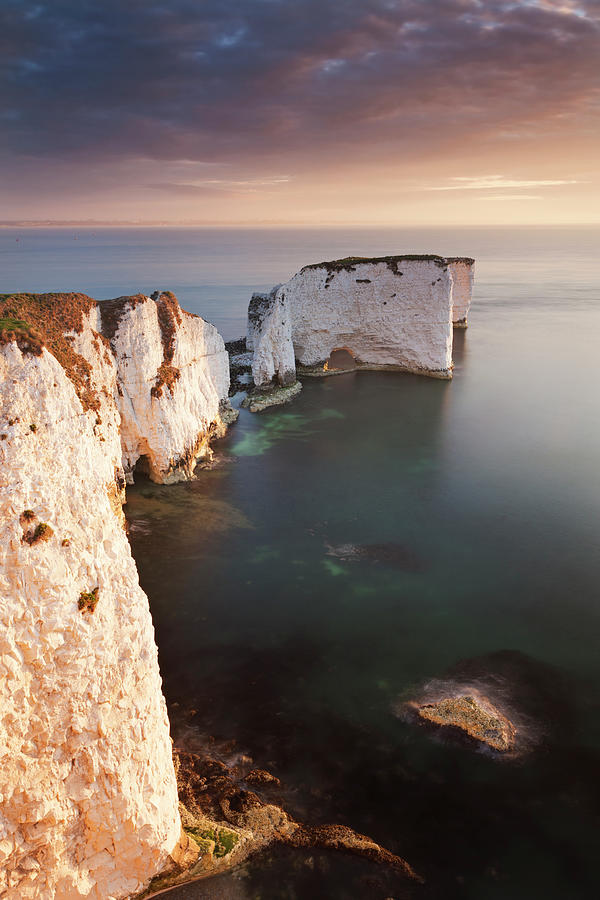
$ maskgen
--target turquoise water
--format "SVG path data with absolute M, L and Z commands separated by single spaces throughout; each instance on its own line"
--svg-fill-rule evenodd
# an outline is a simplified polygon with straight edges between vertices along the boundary
M 304 821 L 345 823 L 405 857 L 427 878 L 424 888 L 404 885 L 366 863 L 325 853 L 280 850 L 258 857 L 234 873 L 173 891 L 178 900 L 424 897 L 499 900 L 584 898 L 595 895 L 600 761 L 600 589 L 600 450 L 598 348 L 600 313 L 596 231 L 546 229 L 418 232 L 196 231 L 79 232 L 0 232 L 1 289 L 80 289 L 100 298 L 159 287 L 174 289 L 186 307 L 206 315 L 230 338 L 241 335 L 249 292 L 284 279 L 304 263 L 342 255 L 426 250 L 477 257 L 476 288 L 469 330 L 455 334 L 455 378 L 449 383 L 412 376 L 360 373 L 309 381 L 294 404 L 256 416 L 242 410 L 238 422 L 217 446 L 217 465 L 188 484 L 164 488 L 140 480 L 128 494 L 132 546 L 155 620 L 164 685 L 176 742 L 228 741 L 283 779 L 290 810 Z M 522 730 L 524 753 L 506 761 L 422 731 L 402 715 L 403 704 L 432 681 L 480 685 L 506 704 Z M 331 549 L 347 544 L 395 544 L 393 559 L 348 561 Z

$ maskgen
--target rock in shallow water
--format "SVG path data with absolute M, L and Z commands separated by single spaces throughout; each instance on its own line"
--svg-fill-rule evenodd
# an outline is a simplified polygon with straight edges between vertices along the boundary
M 327 544 L 327 555 L 349 562 L 364 560 L 373 563 L 382 563 L 404 571 L 413 572 L 420 572 L 424 568 L 421 560 L 410 548 L 395 542 L 381 542 L 369 544 L 354 544 L 350 543 L 333 546 Z
M 269 391 L 256 391 L 249 393 L 242 403 L 243 408 L 248 408 L 251 412 L 260 412 L 274 406 L 282 405 L 288 402 L 292 399 L 301 391 L 302 387 L 301 382 L 297 381 L 288 386 L 274 388 Z
M 429 703 L 417 707 L 417 713 L 424 720 L 443 727 L 453 727 L 461 730 L 472 738 L 502 753 L 514 748 L 515 742 L 516 730 L 512 723 L 495 708 L 486 698 L 469 695 L 463 695 L 443 699 L 435 703 Z

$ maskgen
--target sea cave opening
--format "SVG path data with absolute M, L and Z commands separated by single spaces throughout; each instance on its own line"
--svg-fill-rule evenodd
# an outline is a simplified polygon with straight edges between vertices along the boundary
M 148 455 L 142 453 L 139 457 L 133 469 L 133 475 L 142 475 L 148 478 L 150 477 L 151 471 L 150 459 Z
M 340 347 L 332 350 L 325 364 L 324 368 L 329 371 L 344 371 L 356 369 L 358 364 L 351 350 L 346 347 Z

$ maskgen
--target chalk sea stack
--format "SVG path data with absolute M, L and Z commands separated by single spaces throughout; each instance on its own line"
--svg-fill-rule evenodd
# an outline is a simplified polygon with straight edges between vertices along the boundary
M 285 284 L 278 285 L 266 294 L 253 294 L 248 311 L 247 348 L 253 352 L 252 374 L 256 389 L 263 390 L 293 385 L 297 375 L 337 374 L 344 369 L 328 366 L 331 355 L 342 350 L 352 359 L 352 368 L 401 371 L 443 378 L 452 377 L 452 326 L 466 327 L 473 282 L 474 259 L 408 254 L 373 258 L 351 257 L 305 266 Z

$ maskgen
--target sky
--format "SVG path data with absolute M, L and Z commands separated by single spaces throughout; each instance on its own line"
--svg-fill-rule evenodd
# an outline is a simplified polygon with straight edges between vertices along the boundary
M 31 220 L 209 224 L 388 225 L 570 224 L 600 222 L 600 0 L 164 0 L 49 0 L 2 0 L 0 7 L 0 222 Z

